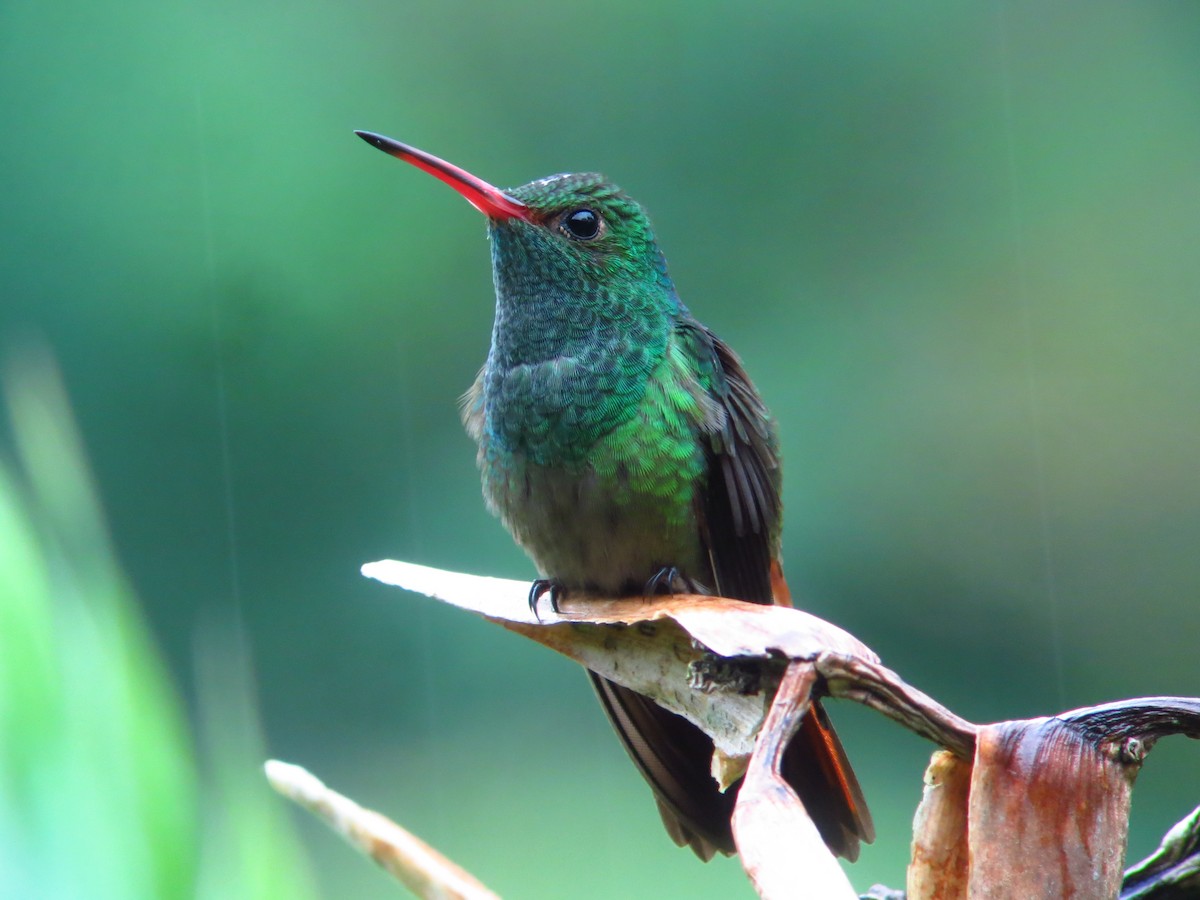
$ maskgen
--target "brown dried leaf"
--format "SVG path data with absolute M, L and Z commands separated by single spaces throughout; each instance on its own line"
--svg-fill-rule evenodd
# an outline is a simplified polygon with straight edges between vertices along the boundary
M 924 793 L 914 819 L 912 853 L 907 875 L 907 893 L 910 900 L 958 900 L 966 897 L 968 870 L 968 846 L 967 813 L 972 764 L 947 751 L 941 750 L 934 753 L 926 772 Z
M 782 776 L 780 770 L 783 752 L 811 707 L 811 690 L 817 676 L 811 663 L 793 662 L 783 677 L 747 771 L 733 815 L 733 831 L 744 868 L 760 896 L 769 900 L 804 897 L 854 900 L 857 896 L 840 866 L 829 851 L 801 801 Z
M 1082 736 L 1076 727 L 1060 719 L 1040 719 L 985 726 L 979 730 L 969 804 L 971 863 L 968 895 L 973 898 L 1022 898 L 1027 897 L 1094 898 L 1115 897 L 1121 883 L 1131 793 L 1135 769 L 1125 764 L 1117 753 Z

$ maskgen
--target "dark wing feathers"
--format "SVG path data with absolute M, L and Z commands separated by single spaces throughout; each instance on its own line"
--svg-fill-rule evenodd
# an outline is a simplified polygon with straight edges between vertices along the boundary
M 711 577 L 719 595 L 761 603 L 771 603 L 770 565 L 777 556 L 781 513 L 781 479 L 777 436 L 769 412 L 755 390 L 735 353 L 702 325 L 693 321 L 682 324 L 676 334 L 687 344 L 720 414 L 700 426 L 711 431 L 711 440 L 705 443 L 708 457 L 708 481 L 696 504 L 701 535 L 713 569 Z

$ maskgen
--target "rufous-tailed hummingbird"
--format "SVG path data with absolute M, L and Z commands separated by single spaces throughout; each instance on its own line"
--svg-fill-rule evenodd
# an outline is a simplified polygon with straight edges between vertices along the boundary
M 621 190 L 597 174 L 562 174 L 503 191 L 428 153 L 379 135 L 359 131 L 364 141 L 445 181 L 488 218 L 496 303 L 490 355 L 463 401 L 463 424 L 477 443 L 484 498 L 542 573 L 529 594 L 533 608 L 547 591 L 552 605 L 567 592 L 620 595 L 681 588 L 764 604 L 791 604 L 779 563 L 781 520 L 779 447 L 773 420 L 735 353 L 693 317 L 678 297 L 644 209 Z M 709 771 L 713 744 L 698 728 L 639 694 L 590 673 L 604 710 L 654 793 L 668 834 L 703 858 L 736 852 L 730 822 L 737 787 L 722 794 Z M 860 788 L 824 710 L 816 702 L 786 754 L 783 768 L 831 850 L 853 860 L 861 840 L 873 840 L 873 827 Z

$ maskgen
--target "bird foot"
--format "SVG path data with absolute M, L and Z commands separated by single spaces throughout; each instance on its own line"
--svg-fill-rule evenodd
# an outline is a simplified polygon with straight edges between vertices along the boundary
M 538 603 L 543 595 L 549 595 L 551 609 L 555 614 L 559 614 L 559 603 L 567 595 L 566 587 L 560 582 L 554 579 L 536 579 L 531 585 L 528 596 L 529 608 L 539 622 L 541 621 L 538 609 Z
M 643 589 L 643 595 L 647 598 L 657 595 L 667 595 L 683 593 L 706 593 L 702 585 L 685 575 L 676 566 L 664 566 L 654 573 L 646 582 Z

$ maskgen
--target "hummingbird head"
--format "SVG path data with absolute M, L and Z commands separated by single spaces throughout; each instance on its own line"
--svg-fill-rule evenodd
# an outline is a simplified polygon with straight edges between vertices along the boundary
M 674 291 L 667 276 L 665 259 L 659 250 L 647 214 L 638 203 L 598 173 L 552 175 L 506 191 L 505 195 L 523 204 L 526 212 L 521 216 L 488 218 L 498 289 L 526 296 L 546 289 L 580 302 L 591 302 L 590 294 L 635 291 L 658 287 Z
M 493 352 L 499 351 L 508 366 L 571 354 L 583 342 L 613 339 L 618 332 L 634 332 L 628 337 L 665 338 L 668 322 L 681 308 L 644 208 L 599 174 L 560 174 L 503 191 L 450 163 L 415 148 L 373 133 L 358 131 L 358 135 L 373 146 L 410 163 L 448 184 L 488 217 L 497 305 Z
M 597 174 L 558 174 L 504 191 L 451 164 L 415 148 L 372 133 L 355 132 L 368 143 L 423 170 L 451 186 L 488 218 L 496 301 L 492 341 L 482 383 L 485 425 L 491 445 L 522 452 L 541 463 L 580 458 L 595 440 L 635 414 L 649 376 L 664 361 L 673 322 L 686 312 L 677 296 L 643 208 L 622 191 Z

